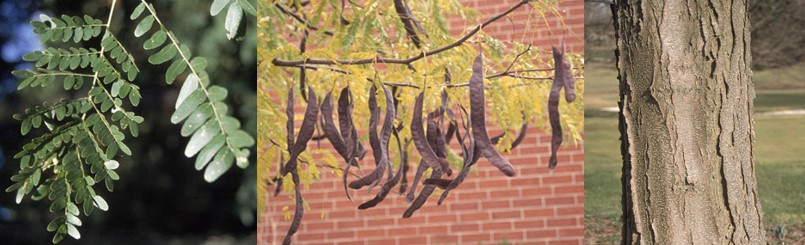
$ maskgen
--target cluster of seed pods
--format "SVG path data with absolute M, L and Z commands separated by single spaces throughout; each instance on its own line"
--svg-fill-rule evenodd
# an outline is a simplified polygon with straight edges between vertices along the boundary
M 374 207 L 384 200 L 396 185 L 401 182 L 400 191 L 411 204 L 403 214 L 403 218 L 411 217 L 415 211 L 422 207 L 437 187 L 444 190 L 438 201 L 439 206 L 453 189 L 457 188 L 465 179 L 474 165 L 483 157 L 507 176 L 515 176 L 515 169 L 494 147 L 505 133 L 489 138 L 485 123 L 485 99 L 483 67 L 483 57 L 479 54 L 473 61 L 471 78 L 469 82 L 470 110 L 459 104 L 460 111 L 459 116 L 449 107 L 447 93 L 443 90 L 441 94 L 441 106 L 423 118 L 424 92 L 420 92 L 415 100 L 412 119 L 409 125 L 411 133 L 411 139 L 402 139 L 398 133 L 405 125 L 394 125 L 399 103 L 395 96 L 396 88 L 389 89 L 382 83 L 375 83 L 369 91 L 368 106 L 370 113 L 368 132 L 370 146 L 374 157 L 375 167 L 371 173 L 349 183 L 347 179 L 350 167 L 357 166 L 367 151 L 361 145 L 352 116 L 354 105 L 349 85 L 342 89 L 338 99 L 338 127 L 333 119 L 332 92 L 326 94 L 320 107 L 315 92 L 309 87 L 306 98 L 308 103 L 298 136 L 294 139 L 293 85 L 289 88 L 286 112 L 288 119 L 286 124 L 289 158 L 280 172 L 280 177 L 290 173 L 295 186 L 295 196 L 296 206 L 293 220 L 283 244 L 290 244 L 291 238 L 299 227 L 304 211 L 297 168 L 297 158 L 311 140 L 320 111 L 323 134 L 346 163 L 343 176 L 344 189 L 348 199 L 352 200 L 348 189 L 361 189 L 367 186 L 370 191 L 381 182 L 386 172 L 387 178 L 374 198 L 359 205 L 360 210 Z M 553 48 L 555 66 L 553 83 L 549 96 L 549 119 L 552 131 L 550 169 L 557 165 L 556 152 L 562 141 L 562 131 L 559 119 L 559 92 L 564 87 L 567 103 L 575 99 L 573 78 L 569 66 L 564 60 L 564 54 L 557 49 Z M 445 179 L 443 175 L 452 176 L 453 172 L 447 159 L 448 144 L 454 136 L 461 148 L 462 168 L 453 179 Z M 411 186 L 407 189 L 408 156 L 406 150 L 412 141 L 421 158 Z M 389 155 L 389 142 L 392 134 L 396 139 L 401 161 L 395 173 Z M 381 114 L 376 95 L 380 90 L 385 95 L 385 114 L 379 134 L 377 130 Z M 524 140 L 528 125 L 526 121 L 511 146 L 512 150 Z M 430 177 L 422 181 L 423 187 L 417 195 L 417 186 L 427 169 L 432 169 Z M 282 181 L 277 181 L 276 193 L 280 191 Z M 445 118 L 449 121 L 445 131 L 442 127 Z M 446 72 L 446 83 L 450 82 L 449 72 Z

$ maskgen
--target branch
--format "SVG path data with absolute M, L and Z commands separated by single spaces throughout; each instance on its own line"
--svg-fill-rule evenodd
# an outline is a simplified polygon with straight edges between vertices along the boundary
M 277 4 L 274 4 L 280 11 L 292 17 L 292 18 L 305 25 L 308 29 L 316 31 L 320 29 L 316 27 L 307 22 L 305 19 L 293 12 L 287 9 L 279 3 L 275 3 Z M 324 31 L 324 34 L 332 36 L 335 34 L 331 31 Z
M 338 64 L 343 65 L 356 65 L 377 63 L 396 64 L 410 65 L 410 64 L 427 56 L 431 56 L 456 47 L 462 44 L 471 37 L 473 36 L 484 27 L 509 14 L 521 6 L 526 4 L 532 0 L 522 0 L 507 10 L 493 17 L 478 25 L 458 40 L 445 46 L 421 53 L 415 56 L 403 59 L 378 57 L 365 59 L 349 60 L 337 59 L 339 60 L 319 59 L 289 60 L 273 59 L 271 64 L 278 66 L 292 67 L 304 64 L 329 65 L 334 65 Z

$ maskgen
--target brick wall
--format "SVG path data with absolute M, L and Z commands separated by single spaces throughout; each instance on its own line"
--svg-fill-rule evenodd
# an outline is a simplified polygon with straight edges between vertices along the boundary
M 518 176 L 508 178 L 483 159 L 476 165 L 478 174 L 471 174 L 464 183 L 451 193 L 441 206 L 437 206 L 438 190 L 412 218 L 403 219 L 402 214 L 409 205 L 403 196 L 393 193 L 377 206 L 368 210 L 358 210 L 357 205 L 374 197 L 378 188 L 371 193 L 350 190 L 355 202 L 347 201 L 340 178 L 330 173 L 323 174 L 322 179 L 303 194 L 310 207 L 294 240 L 295 244 L 375 244 L 392 245 L 415 244 L 496 244 L 507 241 L 513 244 L 583 244 L 583 145 L 559 148 L 559 167 L 552 171 L 547 170 L 551 136 L 542 133 L 542 129 L 532 127 L 523 143 L 511 153 L 503 154 L 515 167 Z M 539 18 L 526 36 L 532 36 L 531 43 L 544 50 L 561 42 L 563 31 L 555 16 L 548 15 L 547 22 L 554 31 L 550 36 L 544 23 L 531 7 L 525 6 L 510 14 L 511 22 L 505 18 L 484 29 L 488 33 L 503 40 L 523 41 L 522 37 L 528 16 Z M 286 194 L 275 197 L 268 195 L 258 228 L 258 244 L 280 244 L 291 222 L 285 219 L 282 207 L 287 206 L 293 211 L 293 202 Z M 564 20 L 570 31 L 566 36 L 567 52 L 572 53 L 583 53 L 583 0 L 572 0 L 559 2 L 559 9 L 565 11 Z M 502 12 L 518 1 L 512 0 L 461 0 L 464 4 L 480 11 L 486 17 Z M 456 36 L 473 25 L 451 18 L 452 33 Z M 412 161 L 408 179 L 412 181 L 416 166 Z M 370 164 L 363 164 L 364 172 L 371 172 Z M 372 162 L 370 152 L 364 161 Z M 501 131 L 490 129 L 490 136 Z M 331 147 L 324 140 L 320 147 Z

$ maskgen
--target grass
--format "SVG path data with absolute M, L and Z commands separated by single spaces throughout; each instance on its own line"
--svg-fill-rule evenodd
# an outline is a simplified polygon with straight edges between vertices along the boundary
M 587 243 L 616 243 L 620 242 L 621 192 L 621 163 L 619 133 L 617 129 L 617 114 L 612 112 L 601 112 L 602 108 L 616 106 L 618 89 L 615 70 L 590 64 L 585 72 L 586 82 L 585 157 L 585 238 Z M 755 118 L 755 158 L 759 192 L 764 212 L 764 221 L 769 234 L 770 242 L 802 242 L 805 236 L 805 149 L 805 116 L 771 116 L 757 114 Z M 772 111 L 786 109 L 805 109 L 805 72 L 802 65 L 793 67 L 755 72 L 757 98 L 754 103 L 756 112 Z M 779 226 L 785 226 L 788 234 L 783 240 L 776 239 L 774 230 Z

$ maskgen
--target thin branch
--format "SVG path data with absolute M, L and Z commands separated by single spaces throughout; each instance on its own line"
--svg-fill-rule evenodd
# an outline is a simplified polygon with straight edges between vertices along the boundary
M 308 29 L 316 31 L 320 29 L 316 27 L 309 23 L 303 18 L 297 14 L 287 9 L 279 3 L 275 3 L 274 5 L 282 12 L 292 17 L 292 18 L 305 25 Z M 323 33 L 332 36 L 335 34 L 331 31 L 323 31 L 325 32 Z
M 279 66 L 293 67 L 302 64 L 331 65 L 341 64 L 344 65 L 354 65 L 378 63 L 411 65 L 410 64 L 427 56 L 431 56 L 456 47 L 462 44 L 467 40 L 478 32 L 484 27 L 509 14 L 521 6 L 526 4 L 532 0 L 522 0 L 502 13 L 498 14 L 478 25 L 458 40 L 445 46 L 421 53 L 415 56 L 403 59 L 393 58 L 386 58 L 380 57 L 352 60 L 346 60 L 340 59 L 335 61 L 328 59 L 317 59 L 289 60 L 273 59 L 272 64 Z
M 517 54 L 514 59 L 510 62 L 508 66 L 503 72 L 489 76 L 488 75 L 487 79 L 501 76 L 508 75 L 512 67 L 520 57 L 531 49 L 532 45 L 530 43 L 525 50 Z

